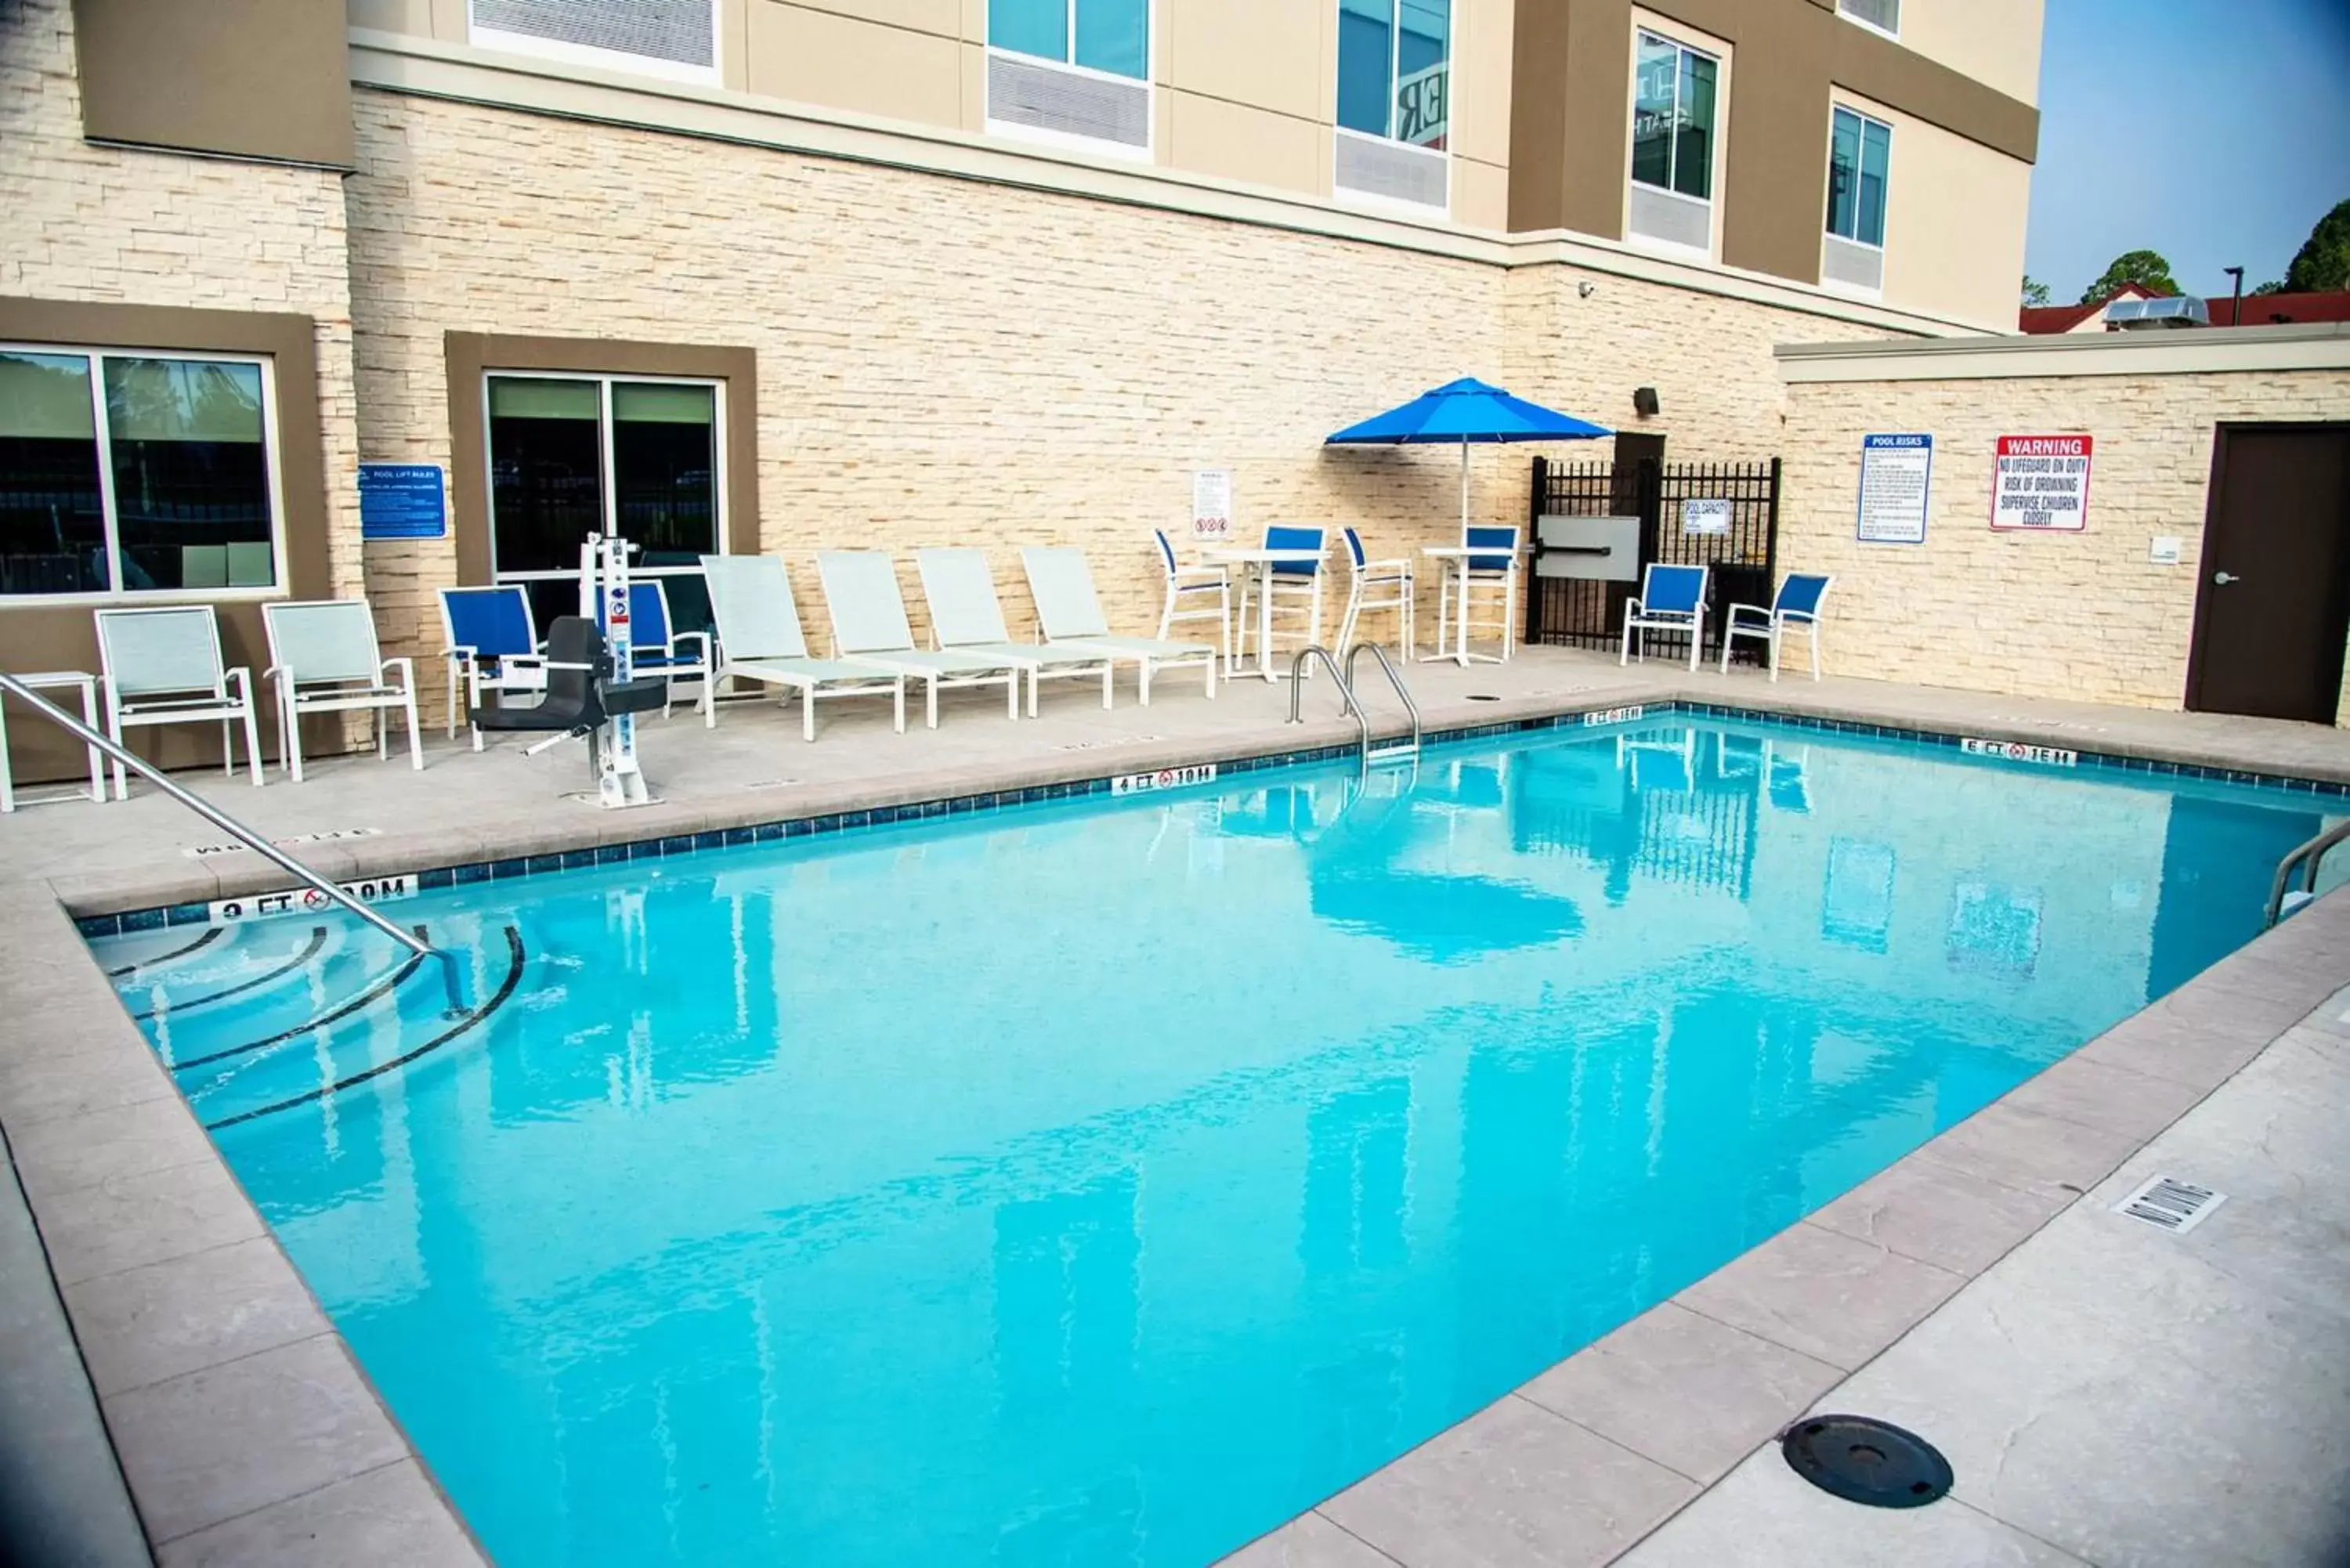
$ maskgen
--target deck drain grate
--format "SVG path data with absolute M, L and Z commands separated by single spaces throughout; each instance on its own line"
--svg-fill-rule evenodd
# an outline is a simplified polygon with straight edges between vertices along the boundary
M 2113 1207 L 2115 1212 L 2157 1226 L 2174 1234 L 2182 1234 L 2192 1229 L 2226 1199 L 2226 1195 L 2210 1189 L 2167 1176 L 2156 1176 Z
M 1467 701 L 1481 702 L 1493 702 L 1501 700 L 1497 694 L 1478 693 L 1468 694 Z
M 1955 1480 L 1950 1463 L 1929 1442 L 1902 1428 L 1871 1417 L 1833 1414 L 1812 1417 L 1792 1426 L 1782 1435 L 1781 1449 L 1788 1465 L 1809 1483 L 1837 1497 L 1873 1507 L 1903 1509 L 1925 1506 L 1945 1496 Z

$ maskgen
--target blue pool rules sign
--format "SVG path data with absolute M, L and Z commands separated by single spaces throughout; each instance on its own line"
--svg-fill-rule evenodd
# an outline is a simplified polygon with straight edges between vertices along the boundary
M 1925 539 L 1934 437 L 1925 433 L 1865 434 L 1860 472 L 1856 538 L 1862 542 L 1921 545 Z
M 359 483 L 363 539 L 440 538 L 446 535 L 444 470 L 437 464 L 360 463 Z

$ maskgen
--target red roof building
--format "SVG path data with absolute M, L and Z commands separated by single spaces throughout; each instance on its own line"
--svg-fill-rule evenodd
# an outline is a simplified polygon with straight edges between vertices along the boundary
M 2078 305 L 2021 307 L 2019 327 L 2026 335 L 2063 334 L 2079 331 L 2103 331 L 2102 313 L 2115 299 L 2159 297 L 2154 291 L 2134 282 L 2096 301 Z
M 2214 297 L 2206 300 L 2210 326 L 2260 326 L 2350 320 L 2350 290 L 2244 296 L 2241 301 L 2241 320 L 2237 313 L 2238 302 L 2230 298 Z

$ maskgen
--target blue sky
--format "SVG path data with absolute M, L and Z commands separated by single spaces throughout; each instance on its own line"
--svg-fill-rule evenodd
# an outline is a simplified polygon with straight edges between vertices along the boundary
M 2246 288 L 2280 276 L 2317 218 L 2350 193 L 2350 0 L 2046 0 L 2039 161 L 2033 174 L 2026 270 L 2061 303 L 2072 302 L 2118 253 L 2147 247 L 2165 255 L 2188 293 L 2226 295 L 2231 285 L 2221 267 L 2244 265 Z

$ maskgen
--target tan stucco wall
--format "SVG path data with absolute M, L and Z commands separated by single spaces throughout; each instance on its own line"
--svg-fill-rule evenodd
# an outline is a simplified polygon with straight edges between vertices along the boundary
M 1838 90 L 1833 101 L 1892 127 L 1881 302 L 1890 307 L 1963 321 L 1988 332 L 2013 332 L 2016 325 L 2017 282 L 2022 275 L 2032 166 L 1870 99 Z
M 1899 43 L 1915 52 L 2026 103 L 2037 103 L 2043 23 L 2043 0 L 1902 0 Z
M 307 314 L 316 320 L 319 405 L 333 535 L 332 578 L 338 592 L 359 589 L 351 326 L 341 176 L 334 172 L 94 146 L 82 140 L 70 10 L 61 0 L 20 0 L 0 34 L 0 294 L 32 299 Z
M 2030 379 L 1826 382 L 1789 388 L 1781 539 L 1782 569 L 1836 574 L 1822 657 L 1833 672 L 2000 692 L 2071 698 L 2171 710 L 2182 707 L 2216 426 L 2220 421 L 2350 420 L 2350 374 L 2334 369 L 2199 374 L 2045 376 Z M 1996 533 L 1990 526 L 1995 441 L 2002 434 L 2086 433 L 2096 438 L 2085 531 L 2076 535 Z M 1926 544 L 1920 546 L 1858 543 L 1855 537 L 1860 446 L 1866 432 L 1929 431 L 1936 437 Z M 2182 540 L 2179 566 L 2151 565 L 2148 542 L 2158 535 Z

